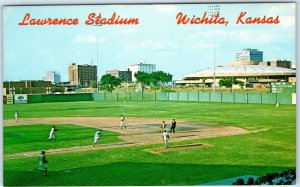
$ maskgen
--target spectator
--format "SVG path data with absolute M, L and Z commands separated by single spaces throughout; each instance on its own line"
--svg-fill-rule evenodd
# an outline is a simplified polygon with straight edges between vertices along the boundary
M 244 179 L 240 178 L 238 178 L 236 182 L 232 183 L 232 185 L 244 185 Z
M 251 177 L 250 177 L 247 182 L 247 185 L 254 185 L 254 179 Z

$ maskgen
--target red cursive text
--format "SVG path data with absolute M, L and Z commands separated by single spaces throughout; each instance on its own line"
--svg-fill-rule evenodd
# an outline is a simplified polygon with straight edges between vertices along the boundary
M 278 24 L 280 23 L 279 16 L 273 17 L 269 17 L 265 16 L 261 17 L 245 17 L 247 13 L 248 12 L 240 12 L 240 14 L 236 21 L 236 24 Z
M 30 18 L 30 14 L 28 12 L 24 17 L 22 21 L 17 25 L 23 26 L 34 25 L 38 26 L 45 25 L 77 25 L 79 23 L 77 18 L 73 19 L 74 18 L 52 18 L 40 19 Z
M 97 17 L 95 13 L 90 13 L 88 16 L 88 20 L 86 21 L 85 22 L 86 25 L 121 25 L 138 25 L 139 23 L 139 19 L 137 18 L 122 18 L 119 16 L 114 12 L 110 18 L 103 18 L 100 12 Z
M 211 17 L 207 17 L 206 18 L 207 14 L 205 11 L 202 17 L 196 17 L 194 14 L 192 18 L 187 17 L 186 13 L 184 16 L 182 12 L 179 12 L 176 17 L 177 21 L 177 25 L 184 24 L 218 24 L 227 26 L 228 22 L 229 21 L 226 21 L 224 17 L 220 17 L 219 13 Z

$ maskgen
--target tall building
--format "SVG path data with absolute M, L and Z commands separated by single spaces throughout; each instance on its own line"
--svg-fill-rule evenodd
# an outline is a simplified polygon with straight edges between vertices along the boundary
M 58 83 L 61 82 L 61 76 L 59 72 L 55 71 L 47 71 L 46 74 L 45 78 L 44 76 L 43 79 L 45 81 L 51 81 L 52 85 L 54 83 Z
M 242 52 L 240 52 L 236 53 L 236 61 L 250 61 L 255 62 L 259 63 L 257 62 L 262 62 L 263 60 L 263 51 L 259 51 L 258 49 L 244 48 Z
M 122 80 L 123 81 L 127 82 L 131 82 L 132 80 L 132 72 L 128 69 L 127 71 L 113 70 L 108 70 L 107 69 L 106 74 L 109 74 Z
M 68 66 L 69 81 L 72 86 L 73 85 L 91 86 L 93 81 L 97 81 L 97 66 L 95 65 L 90 65 L 86 64 L 80 65 L 76 65 L 77 64 L 73 63 Z
M 139 64 L 137 64 L 129 65 L 128 68 L 132 73 L 132 81 L 136 81 L 136 77 L 135 79 L 134 74 L 138 72 L 138 71 L 147 73 L 151 73 L 156 71 L 156 65 L 154 64 L 145 64 L 142 62 Z

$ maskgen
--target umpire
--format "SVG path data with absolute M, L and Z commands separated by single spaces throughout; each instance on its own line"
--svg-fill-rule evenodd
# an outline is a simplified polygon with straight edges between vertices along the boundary
M 176 120 L 174 119 L 173 118 L 170 130 L 170 134 L 171 132 L 175 133 L 176 124 Z

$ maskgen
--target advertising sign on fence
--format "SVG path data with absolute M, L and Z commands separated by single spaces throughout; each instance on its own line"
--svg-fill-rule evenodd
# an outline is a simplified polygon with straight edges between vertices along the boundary
M 292 93 L 292 104 L 296 104 L 296 93 Z
M 7 95 L 7 99 L 6 104 L 13 104 L 13 95 Z
M 14 103 L 17 104 L 23 104 L 28 102 L 27 97 L 27 95 L 25 94 L 15 94 L 14 97 Z

